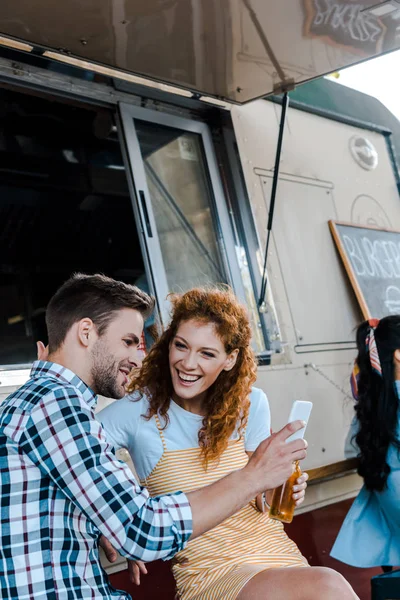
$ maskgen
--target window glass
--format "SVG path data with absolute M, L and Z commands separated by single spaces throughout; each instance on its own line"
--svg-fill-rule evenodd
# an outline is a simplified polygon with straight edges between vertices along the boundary
M 169 290 L 181 292 L 198 285 L 225 283 L 227 281 L 220 253 L 219 237 L 216 227 L 217 220 L 212 209 L 210 186 L 207 176 L 200 135 L 172 128 L 135 120 L 136 129 L 145 168 L 146 177 L 163 258 Z

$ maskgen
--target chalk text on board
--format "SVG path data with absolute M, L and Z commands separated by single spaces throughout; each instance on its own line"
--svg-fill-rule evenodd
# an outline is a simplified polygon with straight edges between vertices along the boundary
M 357 276 L 365 276 L 381 278 L 400 278 L 400 245 L 392 241 L 371 240 L 367 237 L 363 237 L 359 240 L 351 238 L 343 234 L 343 240 Z

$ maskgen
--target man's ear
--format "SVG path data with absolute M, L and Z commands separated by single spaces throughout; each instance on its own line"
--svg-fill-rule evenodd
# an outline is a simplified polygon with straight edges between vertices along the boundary
M 45 361 L 48 359 L 49 351 L 49 347 L 44 345 L 45 344 L 41 341 L 37 341 L 36 343 L 37 351 L 37 359 L 41 361 Z
M 223 370 L 228 371 L 232 370 L 232 369 L 235 365 L 237 361 L 237 358 L 239 353 L 239 349 L 234 349 L 228 356 L 225 362 L 225 364 Z
M 397 366 L 400 367 L 400 349 L 396 349 L 394 353 L 394 361 Z
M 87 347 L 97 339 L 98 335 L 97 330 L 93 322 L 90 318 L 84 318 L 79 321 L 77 325 L 78 325 L 77 330 L 77 335 L 80 342 L 83 346 Z

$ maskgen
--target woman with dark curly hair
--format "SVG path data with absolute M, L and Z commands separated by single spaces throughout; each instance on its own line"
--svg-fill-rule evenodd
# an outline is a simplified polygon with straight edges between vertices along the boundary
M 252 387 L 256 379 L 256 361 L 251 346 L 251 330 L 246 310 L 229 289 L 205 289 L 195 288 L 181 295 L 171 295 L 172 321 L 143 362 L 141 370 L 131 381 L 130 395 L 104 409 L 98 416 L 106 430 L 107 436 L 116 448 L 124 447 L 129 450 L 141 482 L 154 496 L 177 490 L 189 491 L 206 485 L 245 465 L 258 444 L 270 435 L 270 412 L 267 398 L 261 390 Z M 273 600 L 352 599 L 356 598 L 347 582 L 337 573 L 328 569 L 308 567 L 306 560 L 285 533 L 281 523 L 269 518 L 266 506 L 267 491 L 220 525 L 189 543 L 171 562 L 180 600 L 263 600 L 267 597 Z M 298 504 L 303 500 L 307 477 L 305 473 L 297 482 L 295 497 Z M 139 560 L 130 571 L 137 584 L 145 567 Z
M 351 565 L 359 567 L 383 566 L 387 567 L 400 565 L 400 413 L 399 409 L 400 387 L 400 315 L 394 315 L 380 319 L 371 319 L 362 323 L 357 330 L 357 344 L 358 352 L 352 377 L 353 394 L 356 400 L 355 409 L 356 414 L 352 424 L 351 432 L 354 446 L 358 454 L 358 473 L 364 480 L 364 485 L 347 515 L 331 553 L 333 557 Z

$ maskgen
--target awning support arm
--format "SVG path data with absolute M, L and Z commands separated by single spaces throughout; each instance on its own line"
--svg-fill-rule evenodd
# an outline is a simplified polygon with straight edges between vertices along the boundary
M 267 265 L 270 237 L 273 221 L 277 188 L 279 177 L 279 171 L 281 156 L 283 136 L 285 127 L 286 115 L 287 109 L 289 105 L 289 97 L 286 91 L 283 96 L 281 116 L 280 120 L 279 131 L 276 153 L 270 203 L 267 230 L 267 236 L 263 271 L 260 294 L 258 304 L 260 312 L 266 312 L 266 305 L 265 298 L 268 280 L 267 271 Z

